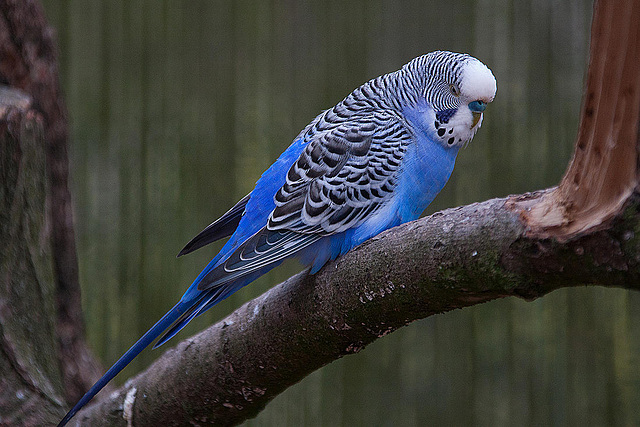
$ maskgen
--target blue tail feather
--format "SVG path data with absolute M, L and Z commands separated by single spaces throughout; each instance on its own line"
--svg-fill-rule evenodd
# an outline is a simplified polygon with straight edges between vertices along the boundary
M 122 356 L 118 360 L 87 392 L 66 415 L 57 426 L 62 427 L 105 386 L 112 379 L 121 371 L 143 350 L 190 308 L 193 302 L 180 301 L 155 324 Z
M 192 320 L 232 294 L 242 287 L 254 280 L 279 264 L 279 261 L 245 277 L 242 281 L 236 282 L 231 286 L 223 286 L 193 295 L 189 295 L 188 291 L 179 302 L 156 323 L 110 368 L 89 390 L 67 414 L 57 426 L 62 427 L 103 388 L 120 372 L 143 350 L 153 342 L 156 338 L 160 337 L 153 348 L 159 347 L 174 336 Z M 194 289 L 200 279 L 199 276 L 192 285 Z
M 203 308 L 209 304 L 212 300 L 215 301 L 213 305 L 221 300 L 218 297 L 222 291 L 222 288 L 218 288 L 202 294 L 200 298 L 193 302 L 190 307 L 183 312 L 179 318 L 175 319 L 169 330 L 164 333 L 154 345 L 153 349 L 158 348 L 172 338 L 192 320 L 204 311 Z
M 269 266 L 261 270 L 256 274 L 250 275 L 243 280 L 235 282 L 230 287 L 229 285 L 217 287 L 203 292 L 200 297 L 192 302 L 190 307 L 183 313 L 159 339 L 154 346 L 154 349 L 162 345 L 173 337 L 189 323 L 194 319 L 204 313 L 211 308 L 263 274 L 275 266 Z

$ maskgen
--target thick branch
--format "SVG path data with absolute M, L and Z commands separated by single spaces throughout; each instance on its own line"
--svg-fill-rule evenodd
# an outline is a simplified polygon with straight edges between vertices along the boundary
M 167 352 L 150 367 L 108 398 L 78 414 L 78 419 L 90 425 L 124 425 L 123 408 L 136 425 L 234 424 L 254 416 L 275 396 L 313 371 L 338 358 L 359 351 L 371 342 L 416 319 L 506 296 L 536 298 L 560 287 L 590 284 L 640 289 L 640 267 L 637 260 L 640 241 L 633 231 L 639 224 L 638 201 L 630 202 L 623 218 L 612 222 L 607 229 L 561 244 L 551 240 L 529 239 L 519 216 L 506 207 L 511 202 L 507 199 L 496 199 L 481 203 L 447 210 L 391 230 L 369 241 L 327 266 L 314 277 L 301 273 L 246 304 L 224 320 Z

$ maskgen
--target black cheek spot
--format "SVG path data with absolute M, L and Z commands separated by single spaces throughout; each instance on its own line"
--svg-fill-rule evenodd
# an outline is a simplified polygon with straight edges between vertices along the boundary
M 439 128 L 437 132 L 440 137 L 442 137 L 445 133 L 446 129 L 444 128 Z
M 449 137 L 448 144 L 451 145 L 455 142 L 455 138 L 454 137 L 451 137 L 450 139 Z
M 447 133 L 452 134 L 454 129 L 453 128 L 449 129 L 449 132 Z
M 434 123 L 435 128 L 438 129 L 440 127 L 440 123 L 436 120 Z

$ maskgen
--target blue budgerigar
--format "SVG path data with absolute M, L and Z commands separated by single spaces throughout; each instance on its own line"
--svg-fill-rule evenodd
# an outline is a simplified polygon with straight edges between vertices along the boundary
M 360 86 L 335 106 L 321 113 L 308 125 L 257 182 L 254 190 L 189 242 L 180 254 L 186 254 L 216 240 L 231 236 L 222 249 L 196 278 L 178 303 L 130 348 L 60 421 L 62 426 L 138 354 L 163 333 L 154 347 L 162 345 L 193 319 L 290 257 L 297 257 L 315 273 L 326 263 L 386 229 L 417 218 L 440 191 L 450 177 L 459 149 L 470 141 L 480 127 L 486 105 L 493 100 L 496 92 L 496 81 L 491 71 L 480 61 L 466 54 L 437 51 L 415 58 L 398 71 L 378 77 Z

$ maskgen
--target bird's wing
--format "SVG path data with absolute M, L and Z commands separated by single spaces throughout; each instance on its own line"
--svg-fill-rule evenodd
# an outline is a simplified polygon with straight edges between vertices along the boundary
M 232 235 L 235 231 L 245 210 L 250 194 L 244 197 L 222 216 L 208 226 L 188 242 L 178 255 L 181 256 L 194 251 L 208 244 L 228 236 Z
M 229 257 L 206 274 L 197 286 L 200 291 L 220 286 L 279 262 L 325 237 L 359 226 L 390 199 L 395 188 L 404 155 L 413 138 L 412 134 L 400 120 L 389 113 L 378 112 L 350 120 L 314 135 L 297 160 L 288 171 L 285 184 L 275 194 L 275 209 L 271 212 L 267 225 L 241 244 Z
M 372 213 L 390 199 L 396 185 L 403 157 L 412 138 L 412 134 L 401 121 L 387 113 L 376 113 L 339 126 L 308 144 L 298 160 L 289 170 L 286 182 L 275 195 L 276 207 L 270 215 L 267 229 L 272 230 L 287 230 L 305 234 L 331 235 L 358 226 Z

